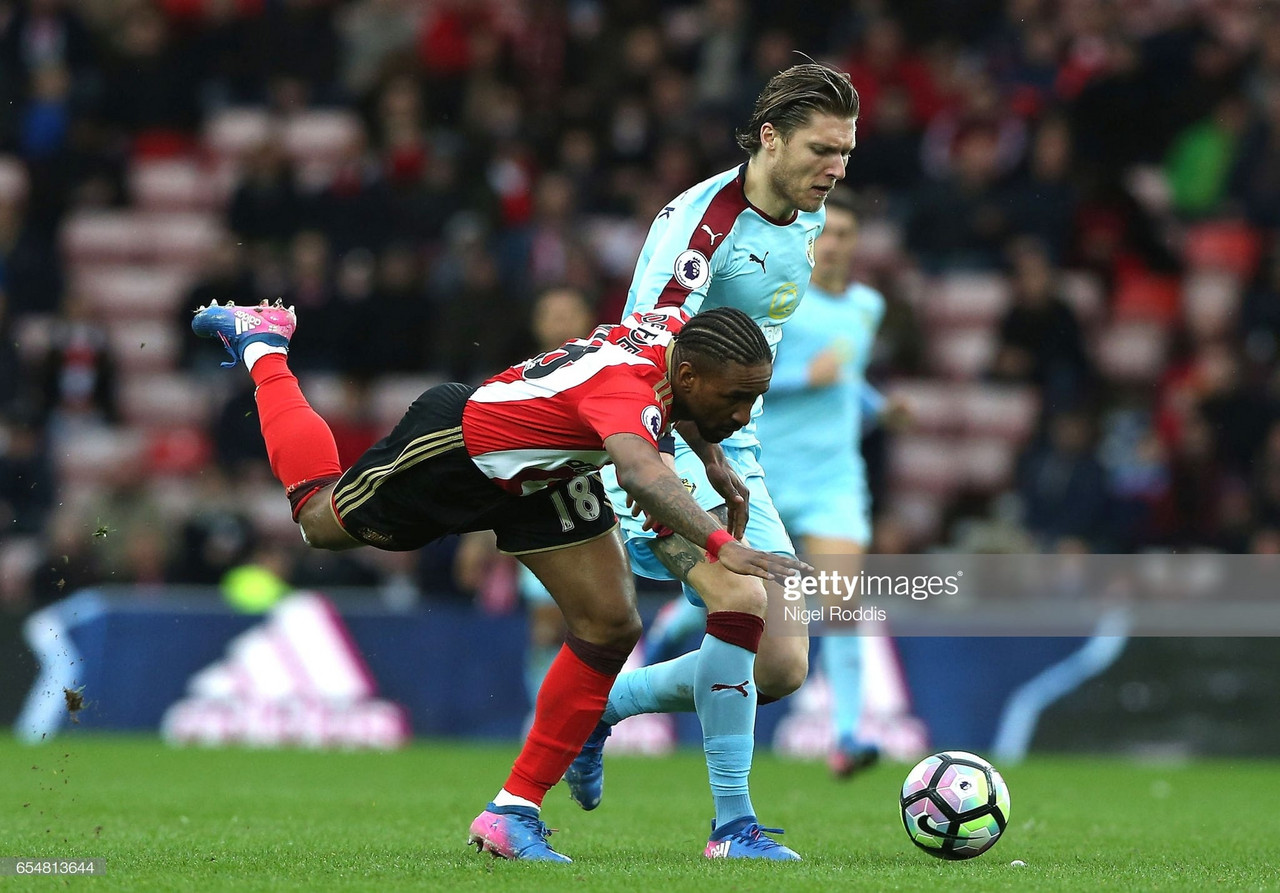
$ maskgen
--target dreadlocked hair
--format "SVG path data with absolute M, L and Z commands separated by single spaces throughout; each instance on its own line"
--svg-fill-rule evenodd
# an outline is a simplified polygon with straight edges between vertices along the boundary
M 674 337 L 683 357 L 693 360 L 694 356 L 718 364 L 736 363 L 746 366 L 772 362 L 771 350 L 759 325 L 747 314 L 733 307 L 719 307 L 696 313 Z

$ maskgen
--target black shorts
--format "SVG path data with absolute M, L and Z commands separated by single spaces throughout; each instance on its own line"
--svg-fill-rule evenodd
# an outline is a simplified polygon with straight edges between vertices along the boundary
M 410 551 L 449 534 L 494 529 L 500 550 L 513 554 L 550 550 L 588 541 L 609 532 L 617 522 L 597 472 L 563 481 L 528 496 L 515 496 L 497 486 L 472 461 L 462 440 L 462 412 L 474 387 L 450 382 L 428 389 L 413 403 L 391 433 L 366 451 L 335 483 L 330 502 L 341 526 L 358 541 L 388 551 Z

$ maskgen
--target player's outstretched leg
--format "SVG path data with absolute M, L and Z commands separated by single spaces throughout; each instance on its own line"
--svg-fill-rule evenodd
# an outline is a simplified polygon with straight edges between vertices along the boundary
M 844 779 L 875 764 L 879 757 L 879 748 L 859 740 L 857 730 L 862 708 L 862 638 L 849 629 L 845 635 L 830 635 L 823 639 L 819 657 L 830 688 L 835 741 L 828 762 L 834 777 Z
M 272 472 L 284 486 L 296 521 L 305 502 L 324 486 L 336 480 L 342 472 L 335 441 L 327 424 L 308 404 L 286 362 L 289 343 L 298 324 L 293 308 L 284 308 L 279 300 L 272 306 L 265 301 L 254 307 L 211 304 L 196 311 L 192 323 L 193 332 L 203 337 L 220 339 L 233 359 L 226 368 L 243 361 L 255 383 L 255 399 Z M 311 541 L 312 545 L 323 548 L 348 548 L 356 543 L 339 532 L 330 542 Z

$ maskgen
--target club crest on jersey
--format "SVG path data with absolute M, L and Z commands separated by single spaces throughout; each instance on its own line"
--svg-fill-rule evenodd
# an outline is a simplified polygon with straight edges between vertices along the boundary
M 697 486 L 696 482 L 682 477 L 681 482 L 689 493 L 691 496 L 696 492 Z
M 652 405 L 643 408 L 641 415 L 642 424 L 653 436 L 656 439 L 660 438 L 662 433 L 663 425 L 662 413 L 659 407 Z
M 709 262 L 706 256 L 694 249 L 688 249 L 680 254 L 676 259 L 674 267 L 674 277 L 681 286 L 690 290 L 696 290 L 707 282 L 710 275 Z
M 795 310 L 799 301 L 799 293 L 796 283 L 788 282 L 778 288 L 771 299 L 768 314 L 769 318 L 777 320 L 784 320 L 789 318 Z
M 817 235 L 817 230 L 811 230 L 808 234 L 806 248 L 806 257 L 811 268 L 816 265 L 815 251 L 815 246 Z

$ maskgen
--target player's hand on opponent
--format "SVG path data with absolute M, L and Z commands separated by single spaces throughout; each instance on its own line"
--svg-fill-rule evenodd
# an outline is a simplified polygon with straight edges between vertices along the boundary
M 724 498 L 727 510 L 727 527 L 735 539 L 741 539 L 745 532 L 749 516 L 749 489 L 743 480 L 729 464 L 725 463 L 704 466 L 709 481 L 718 494 Z
M 782 584 L 789 578 L 798 574 L 814 572 L 814 568 L 802 561 L 780 554 L 756 550 L 735 540 L 726 543 L 720 548 L 718 560 L 729 571 L 743 575 L 755 576 Z
M 708 479 L 717 493 L 724 497 L 727 510 L 728 529 L 735 539 L 742 539 L 749 517 L 749 489 L 740 476 L 726 462 L 715 465 L 705 466 Z M 629 493 L 626 503 L 632 517 L 637 517 L 644 511 Z M 669 454 L 661 453 L 664 463 L 675 473 L 674 457 Z M 642 529 L 647 531 L 655 528 L 655 522 L 646 514 Z

